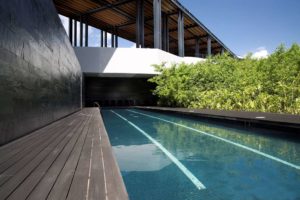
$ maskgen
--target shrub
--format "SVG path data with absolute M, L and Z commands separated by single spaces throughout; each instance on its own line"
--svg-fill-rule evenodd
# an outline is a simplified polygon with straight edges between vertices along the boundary
M 167 68 L 163 64 L 154 66 L 160 74 L 148 80 L 157 85 L 153 93 L 159 97 L 158 104 L 162 106 L 169 106 L 211 109 L 234 110 L 271 112 L 283 113 L 300 114 L 300 45 L 294 44 L 288 50 L 282 45 L 278 47 L 276 51 L 267 58 L 258 60 L 252 59 L 250 55 L 243 59 L 236 59 L 226 54 L 213 56 L 209 58 L 205 61 L 189 65 L 182 63 Z

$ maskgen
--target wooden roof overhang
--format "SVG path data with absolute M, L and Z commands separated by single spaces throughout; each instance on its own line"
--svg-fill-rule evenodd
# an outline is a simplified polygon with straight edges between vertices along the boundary
M 136 6 L 136 0 L 53 0 L 59 14 L 72 18 L 79 21 L 82 17 L 90 26 L 112 33 L 117 30 L 119 36 L 130 41 L 135 42 L 136 38 L 136 15 L 137 11 Z M 184 14 L 184 30 L 185 52 L 185 56 L 195 56 L 196 38 L 200 38 L 200 54 L 206 55 L 207 51 L 207 45 L 208 36 L 211 36 L 211 44 L 212 54 L 217 54 L 224 50 L 235 56 L 233 52 L 228 48 L 224 44 L 184 7 L 176 0 L 162 0 L 161 7 L 162 13 L 168 15 L 169 41 L 169 51 L 174 54 L 178 54 L 178 23 L 177 25 L 178 11 L 181 10 Z M 144 32 L 145 48 L 153 48 L 153 0 L 144 0 Z

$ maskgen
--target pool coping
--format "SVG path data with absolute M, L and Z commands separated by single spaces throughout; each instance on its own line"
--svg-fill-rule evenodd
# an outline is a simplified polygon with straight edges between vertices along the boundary
M 165 112 L 181 114 L 192 116 L 200 117 L 204 117 L 218 119 L 233 121 L 237 121 L 247 123 L 247 125 L 266 125 L 272 128 L 283 128 L 283 129 L 287 128 L 293 130 L 300 130 L 300 115 L 269 113 L 260 112 L 238 111 L 214 110 L 206 109 L 201 109 L 179 108 L 164 107 L 144 106 L 134 106 L 137 108 L 147 110 Z

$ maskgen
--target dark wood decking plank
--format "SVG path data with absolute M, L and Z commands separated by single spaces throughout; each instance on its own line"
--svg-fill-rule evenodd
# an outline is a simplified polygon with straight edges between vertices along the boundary
M 85 118 L 83 123 L 78 130 L 79 134 L 76 140 L 77 141 L 72 142 L 57 159 L 53 165 L 51 167 L 47 173 L 40 182 L 34 189 L 28 197 L 27 200 L 34 199 L 46 199 L 57 178 L 61 172 L 71 154 L 74 152 L 77 146 L 80 141 L 80 137 L 82 137 L 83 130 L 86 125 L 87 121 L 87 118 Z
M 43 136 L 54 129 L 57 129 L 66 123 L 68 123 L 72 122 L 74 116 L 69 116 L 65 118 L 55 122 L 47 126 L 33 132 L 16 140 L 9 143 L 0 147 L 0 163 L 4 162 L 16 153 L 21 152 L 29 145 L 31 145 L 32 141 L 34 141 L 41 137 L 45 137 Z
M 72 182 L 72 179 L 74 175 L 76 168 L 83 146 L 85 142 L 88 131 L 88 125 L 86 125 L 83 130 L 81 137 L 80 135 L 79 141 L 76 145 L 75 150 L 70 156 L 67 161 L 63 169 L 59 175 L 53 187 L 47 197 L 47 199 L 51 200 L 62 199 L 66 199 L 70 186 Z M 90 116 L 89 119 L 90 121 Z
M 52 165 L 56 159 L 61 153 L 65 151 L 70 152 L 72 148 L 77 140 L 79 135 L 80 135 L 80 131 L 79 129 L 81 125 L 82 122 L 75 124 L 74 128 L 70 131 L 69 131 L 67 136 L 63 139 L 57 147 L 52 150 L 52 151 L 38 166 L 25 180 L 22 184 L 20 184 L 16 190 L 9 196 L 8 200 L 16 200 L 27 197 L 36 185 L 47 172 L 48 170 Z
M 60 127 L 57 127 L 50 130 L 44 130 L 48 132 L 39 132 L 41 133 L 40 137 L 35 137 L 30 141 L 28 141 L 18 148 L 14 149 L 9 153 L 2 157 L 1 156 L 0 167 L 0 174 L 2 171 L 2 165 L 10 166 L 10 165 L 14 163 L 15 160 L 19 160 L 20 157 L 23 157 L 23 155 L 26 155 L 28 151 L 30 151 L 33 147 L 41 145 L 39 144 L 45 140 L 49 139 L 49 132 L 57 132 L 57 129 L 58 131 Z
M 106 198 L 106 189 L 104 175 L 103 164 L 101 156 L 100 135 L 100 127 L 101 123 L 100 114 L 97 114 L 93 119 L 93 121 L 91 125 L 91 129 L 94 133 L 94 143 L 92 151 L 93 151 L 92 156 L 91 170 L 90 177 L 90 183 L 88 193 L 88 199 L 92 200 L 97 199 L 101 199 L 105 200 Z
M 0 166 L 0 170 L 1 174 L 0 179 L 0 186 L 8 179 L 18 171 L 29 162 L 41 151 L 45 148 L 51 143 L 51 141 L 55 140 L 56 138 L 57 137 L 61 135 L 60 132 L 70 127 L 65 126 L 59 130 L 53 131 L 54 132 L 49 132 L 46 134 L 50 137 L 48 139 L 44 141 L 45 142 L 41 144 L 32 148 L 31 152 L 29 152 L 15 162 L 14 165 L 7 169 L 3 168 L 6 166 Z M 3 173 L 3 169 L 5 170 Z
M 6 198 L 11 194 L 9 193 L 13 192 L 18 185 L 23 182 L 24 179 L 40 164 L 51 151 L 54 148 L 67 136 L 68 131 L 70 127 L 67 127 L 63 132 L 59 132 L 62 133 L 47 145 L 40 147 L 38 151 L 38 153 L 28 164 L 28 159 L 27 162 L 23 163 L 19 163 L 18 165 L 14 165 L 18 168 L 22 167 L 22 170 L 15 172 L 11 173 L 5 173 L 3 177 L 4 178 L 13 175 L 8 181 L 1 185 L 0 192 L 0 197 Z M 42 151 L 39 151 L 41 147 Z M 10 171 L 11 167 L 8 171 Z
M 26 143 L 24 145 L 23 149 L 19 152 L 13 155 L 4 162 L 3 161 L 0 165 L 0 173 L 1 173 L 17 162 L 19 161 L 30 153 L 32 150 L 41 145 L 52 138 L 56 136 L 60 130 L 62 130 L 64 123 L 65 122 L 69 123 L 67 122 L 69 121 L 63 121 L 62 124 L 58 124 L 57 126 L 50 130 L 49 129 L 43 130 L 46 132 L 41 132 L 42 137 L 38 138 L 34 138 L 33 141 L 29 141 Z
M 19 171 L 22 170 L 23 167 L 31 161 L 40 153 L 46 148 L 50 145 L 55 141 L 57 140 L 57 137 L 62 137 L 58 131 L 56 134 L 51 135 L 51 137 L 43 143 L 35 148 L 29 153 L 22 158 L 16 162 L 15 162 L 13 166 L 11 166 L 7 169 L 1 173 L 0 180 L 0 186 L 1 186 L 12 177 Z
M 87 137 L 83 146 L 83 147 L 79 160 L 71 185 L 69 192 L 67 196 L 67 199 L 71 200 L 78 199 L 86 199 L 89 176 L 91 158 L 92 148 L 94 144 L 94 137 L 93 139 L 94 134 L 91 128 L 95 113 L 92 109 L 91 115 L 92 113 L 92 118 L 88 125 L 89 127 Z
M 39 130 L 40 136 L 26 137 L 26 142 L 14 143 L 19 150 L 25 147 L 22 152 L 13 154 L 6 162 L 15 162 L 0 175 L 0 199 L 27 199 L 32 200 L 49 199 L 54 200 L 67 199 L 108 199 L 112 200 L 116 199 L 127 200 L 128 196 L 109 142 L 99 110 L 95 108 L 86 108 L 82 110 L 48 127 L 43 128 L 43 131 Z M 3 152 L 8 151 L 8 149 L 14 150 L 13 145 L 9 145 L 5 148 L 2 148 Z M 27 144 L 33 146 L 30 148 L 26 148 Z

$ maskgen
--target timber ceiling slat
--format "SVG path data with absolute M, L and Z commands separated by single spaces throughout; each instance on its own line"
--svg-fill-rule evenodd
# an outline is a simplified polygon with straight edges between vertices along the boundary
M 117 13 L 112 11 L 108 11 L 104 12 L 95 13 L 91 16 L 93 16 L 112 25 L 113 26 L 117 24 L 123 23 L 127 21 L 127 19 L 120 14 Z
M 149 18 L 153 18 L 153 14 L 152 10 L 148 9 L 145 9 L 144 12 L 144 16 L 146 19 Z
M 59 13 L 66 16 L 79 20 L 81 15 L 89 11 L 97 9 L 102 11 L 88 15 L 88 21 L 89 25 L 111 32 L 114 27 L 120 27 L 118 32 L 119 36 L 131 41 L 135 42 L 136 26 L 136 1 L 134 0 L 80 0 L 53 0 Z M 195 37 L 200 37 L 201 41 L 200 50 L 206 50 L 207 37 L 202 37 L 212 33 L 207 33 L 207 29 L 192 18 L 194 17 L 184 10 L 185 42 L 188 48 L 195 48 Z M 177 7 L 176 2 L 172 0 L 162 0 L 162 12 L 168 14 L 168 26 L 171 31 L 169 32 L 170 42 L 170 48 L 177 48 L 177 36 L 178 38 L 177 27 L 178 9 L 182 9 L 181 6 Z M 145 45 L 149 47 L 153 46 L 153 0 L 144 0 L 145 34 Z M 222 43 L 214 35 L 212 38 L 212 47 L 215 52 L 222 48 Z M 177 50 L 171 50 L 171 52 L 177 52 Z M 186 53 L 188 53 L 189 49 L 186 49 Z
M 129 13 L 132 13 L 133 16 L 137 15 L 136 14 L 136 6 L 134 1 L 134 3 L 130 2 L 132 3 L 125 4 L 118 6 L 118 8 Z
M 162 12 L 167 13 L 169 12 L 167 11 L 171 11 L 169 10 L 173 8 L 169 6 L 171 5 L 166 1 L 162 1 L 162 7 L 161 5 L 162 9 Z
M 190 28 L 190 31 L 194 33 L 196 35 L 202 37 L 200 36 L 206 35 L 205 31 L 202 31 L 204 30 L 197 28 L 199 27 L 193 27 L 195 28 Z

